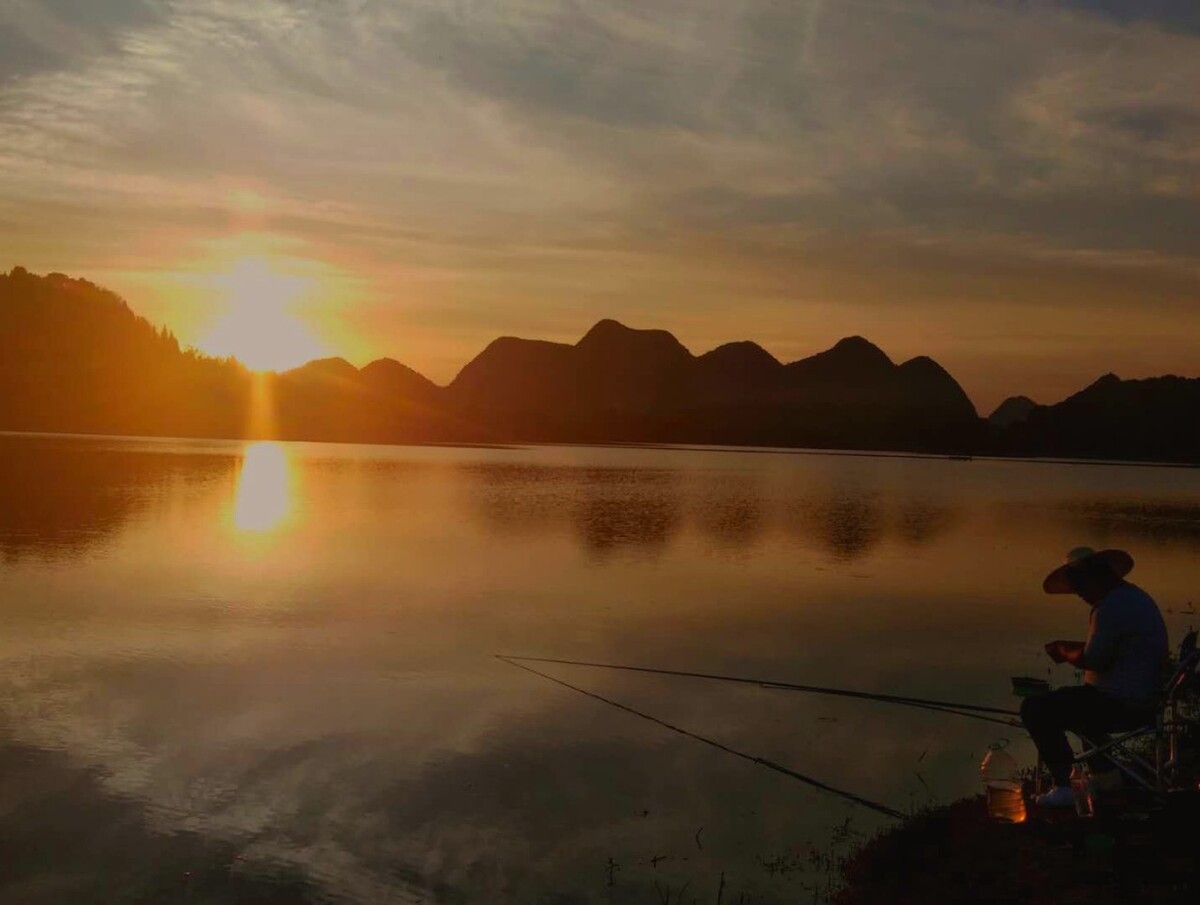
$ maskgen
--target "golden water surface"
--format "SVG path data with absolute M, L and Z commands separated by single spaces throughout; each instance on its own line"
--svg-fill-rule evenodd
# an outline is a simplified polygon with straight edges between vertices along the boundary
M 21 850 L 0 869 L 0 900 L 29 902 L 96 901 L 656 902 L 685 888 L 700 901 L 811 902 L 828 883 L 827 857 L 888 819 L 504 664 L 494 654 L 546 656 L 715 672 L 1016 707 L 1008 677 L 1021 674 L 1074 683 L 1068 667 L 1052 667 L 1040 649 L 1047 638 L 1081 636 L 1088 616 L 1081 602 L 1041 595 L 1040 579 L 1074 545 L 1125 546 L 1138 560 L 1133 577 L 1160 601 L 1175 640 L 1193 620 L 1200 587 L 1200 470 L 712 450 L 550 447 L 463 449 L 17 436 L 0 436 L 0 751 L 2 835 Z M 1018 758 L 1032 757 L 1020 732 L 944 714 L 697 680 L 545 665 L 548 674 L 903 811 L 979 791 L 977 764 L 989 742 L 1010 734 Z

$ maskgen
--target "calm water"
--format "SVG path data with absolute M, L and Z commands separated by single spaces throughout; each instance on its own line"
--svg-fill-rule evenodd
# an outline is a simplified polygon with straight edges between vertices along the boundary
M 440 449 L 0 436 L 0 831 L 2 902 L 658 902 L 687 886 L 685 901 L 809 902 L 824 879 L 819 857 L 888 820 L 499 662 L 494 653 L 542 655 L 730 673 L 1014 706 L 1007 677 L 1023 673 L 1073 683 L 1069 667 L 1050 668 L 1040 644 L 1086 630 L 1083 604 L 1040 595 L 1041 577 L 1077 544 L 1126 546 L 1139 561 L 1133 577 L 1158 598 L 1176 641 L 1200 602 L 1200 470 L 685 450 L 592 448 Z M 685 727 L 904 810 L 976 792 L 978 758 L 1005 729 L 952 716 L 757 688 L 557 666 L 547 672 Z

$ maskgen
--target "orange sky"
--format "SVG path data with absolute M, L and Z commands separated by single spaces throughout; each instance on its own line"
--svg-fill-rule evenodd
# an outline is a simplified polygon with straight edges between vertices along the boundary
M 507 334 L 573 341 L 601 316 L 672 331 L 697 354 L 727 340 L 753 338 L 784 361 L 816 352 L 848 334 L 865 334 L 897 359 L 930 353 L 956 375 L 983 412 L 1014 392 L 1053 402 L 1110 370 L 1127 377 L 1200 371 L 1200 13 L 1194 2 L 1127 5 L 1095 0 L 1059 3 L 709 0 L 597 4 L 515 0 L 448 5 L 427 0 L 195 0 L 185 3 L 150 0 L 18 0 L 0 10 L 0 264 L 88 277 L 123 293 L 135 309 L 205 349 L 271 368 L 314 355 L 339 354 L 358 364 L 389 354 L 443 383 L 496 335 Z

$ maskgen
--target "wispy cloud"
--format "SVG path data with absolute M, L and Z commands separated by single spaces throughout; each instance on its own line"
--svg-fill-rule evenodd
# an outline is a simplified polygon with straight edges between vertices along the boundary
M 697 247 L 710 250 L 696 271 L 731 304 L 797 323 L 793 344 L 829 340 L 807 315 L 816 300 L 846 312 L 829 329 L 881 307 L 908 305 L 913 322 L 933 312 L 898 284 L 962 286 L 1004 320 L 1001 302 L 977 289 L 989 279 L 1021 289 L 1020 273 L 1051 250 L 1080 290 L 1099 272 L 1136 257 L 1145 297 L 1195 319 L 1195 293 L 1177 294 L 1177 276 L 1199 260 L 1200 39 L 1183 4 L 1149 3 L 1136 18 L 1105 2 L 1041 5 L 936 0 L 779 4 L 759 0 L 584 4 L 557 0 L 470 2 L 343 0 L 128 0 L 113 4 L 15 1 L 0 12 L 0 46 L 11 50 L 0 73 L 0 237 L 20 260 L 39 267 L 106 269 L 118 244 L 123 270 L 171 268 L 239 222 L 238 192 L 252 185 L 269 226 L 376 280 L 378 308 L 397 325 L 411 318 L 426 350 L 382 347 L 448 378 L 451 363 L 493 331 L 576 332 L 594 317 L 612 313 L 667 326 L 690 322 L 700 344 L 733 328 L 715 309 L 697 321 L 687 263 Z M 781 254 L 792 262 L 773 295 L 764 297 L 756 271 L 778 269 Z M 891 343 L 938 353 L 938 336 L 898 331 Z M 1060 294 L 1050 308 L 1069 310 L 1087 303 L 1083 291 Z M 990 256 L 965 273 L 957 246 Z M 907 252 L 925 271 L 895 280 Z M 454 340 L 436 340 L 439 320 Z M 953 333 L 954 314 L 937 313 Z

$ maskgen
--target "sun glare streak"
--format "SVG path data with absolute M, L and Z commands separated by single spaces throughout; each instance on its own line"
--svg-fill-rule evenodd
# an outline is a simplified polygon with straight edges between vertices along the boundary
M 293 512 L 293 478 L 291 464 L 282 446 L 278 443 L 260 442 L 246 447 L 238 479 L 233 514 L 234 525 L 240 532 L 263 533 L 279 528 Z
M 270 440 L 276 436 L 276 427 L 275 408 L 272 387 L 273 376 L 262 372 L 251 374 L 250 396 L 246 429 L 248 438 L 263 440 Z
M 222 294 L 228 307 L 226 312 L 197 346 L 211 355 L 234 357 L 253 370 L 285 370 L 326 354 L 326 350 L 292 310 L 296 301 L 316 288 L 316 279 L 282 271 L 266 257 L 244 257 L 226 271 L 213 277 L 210 284 Z

